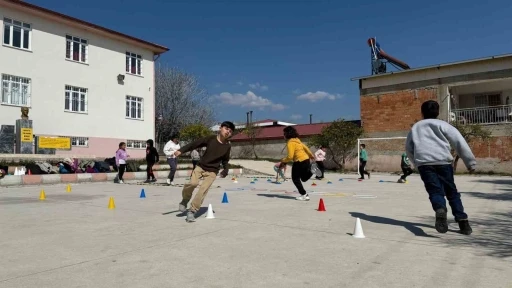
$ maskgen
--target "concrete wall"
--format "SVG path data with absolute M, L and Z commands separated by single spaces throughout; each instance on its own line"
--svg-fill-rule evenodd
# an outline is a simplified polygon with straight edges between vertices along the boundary
M 74 148 L 71 154 L 94 154 L 100 156 L 111 156 L 120 140 L 146 140 L 154 137 L 154 71 L 153 52 L 130 44 L 98 35 L 89 31 L 2 6 L 0 10 L 0 18 L 6 17 L 32 24 L 31 50 L 27 51 L 6 46 L 0 46 L 0 73 L 31 78 L 31 106 L 29 117 L 34 121 L 34 131 L 36 135 L 89 137 L 96 139 L 85 148 Z M 88 88 L 87 113 L 64 112 L 65 85 Z M 66 34 L 82 38 L 88 40 L 88 64 L 66 60 Z M 143 120 L 126 119 L 126 95 L 143 97 Z M 142 76 L 127 74 L 125 70 L 127 51 L 143 55 Z M 20 118 L 20 107 L 0 105 L 0 124 L 14 125 L 15 120 Z M 118 83 L 117 74 L 125 75 L 124 83 Z M 143 149 L 134 153 L 143 155 Z M 2 41 L 4 32 L 2 28 Z

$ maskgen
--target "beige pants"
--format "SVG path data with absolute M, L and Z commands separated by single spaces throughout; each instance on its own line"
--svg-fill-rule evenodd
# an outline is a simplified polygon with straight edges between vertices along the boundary
M 192 173 L 191 177 L 190 182 L 184 185 L 182 192 L 182 200 L 181 204 L 187 206 L 187 205 L 192 197 L 194 189 L 198 186 L 199 182 L 199 178 L 203 177 L 204 179 L 199 188 L 198 192 L 195 196 L 191 204 L 190 211 L 196 213 L 200 208 L 208 192 L 210 187 L 213 183 L 216 178 L 216 173 L 212 172 L 204 171 L 200 166 L 196 166 Z

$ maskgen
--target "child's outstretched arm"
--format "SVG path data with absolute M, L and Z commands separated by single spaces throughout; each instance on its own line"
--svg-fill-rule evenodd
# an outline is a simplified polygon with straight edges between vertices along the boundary
M 469 146 L 466 141 L 458 130 L 450 124 L 442 126 L 442 130 L 443 134 L 450 143 L 452 147 L 463 161 L 465 165 L 469 171 L 474 171 L 476 164 L 476 159 Z

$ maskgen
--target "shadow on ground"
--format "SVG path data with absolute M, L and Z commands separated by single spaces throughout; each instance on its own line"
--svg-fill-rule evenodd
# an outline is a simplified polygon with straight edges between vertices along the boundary
M 50 202 L 69 201 L 73 202 L 88 201 L 100 198 L 104 198 L 104 195 L 91 195 L 69 194 L 63 194 L 53 195 L 46 192 L 46 200 L 39 200 L 39 195 L 32 197 L 0 197 L 0 205 L 12 205 L 43 202 Z
M 294 201 L 296 197 L 283 195 L 271 194 L 257 194 L 257 196 L 272 198 L 289 199 L 287 200 L 293 199 Z
M 355 212 L 349 212 L 353 218 L 359 218 L 362 220 L 375 223 L 382 224 L 397 226 L 401 226 L 403 227 L 415 235 L 420 237 L 424 237 L 439 238 L 435 236 L 429 235 L 422 229 L 420 227 L 430 228 L 435 229 L 434 226 L 421 223 L 416 223 L 398 220 L 390 218 L 378 216 L 368 215 L 363 213 Z M 456 230 L 451 232 L 457 232 Z

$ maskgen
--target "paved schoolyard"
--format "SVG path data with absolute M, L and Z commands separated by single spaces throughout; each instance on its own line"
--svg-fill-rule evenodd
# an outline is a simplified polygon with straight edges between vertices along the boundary
M 211 190 L 204 203 L 205 209 L 211 202 L 217 219 L 206 219 L 205 214 L 194 223 L 186 223 L 183 215 L 176 211 L 182 188 L 173 187 L 103 183 L 73 185 L 71 193 L 67 193 L 65 185 L 0 188 L 0 287 L 281 287 L 512 287 L 512 178 L 457 176 L 456 181 L 463 194 L 464 204 L 471 219 L 474 232 L 470 237 L 458 234 L 458 227 L 450 217 L 450 232 L 438 235 L 433 226 L 434 216 L 419 177 L 411 176 L 408 184 L 396 184 L 397 176 L 373 174 L 371 180 L 358 182 L 355 175 L 330 176 L 332 184 L 320 180 L 314 188 L 309 181 L 306 187 L 314 191 L 309 202 L 295 202 L 292 183 L 272 184 L 261 178 L 252 185 L 249 178 L 240 178 L 237 185 L 229 179 L 219 179 L 213 184 L 222 186 Z M 360 217 L 366 239 L 351 238 L 355 222 L 355 217 Z M 320 197 L 324 200 L 327 212 L 316 211 Z M 114 197 L 116 209 L 107 209 L 109 197 Z M 39 201 L 41 187 L 46 192 L 46 201 Z M 229 203 L 221 204 L 223 192 L 227 192 Z M 139 198 L 141 188 L 145 188 L 146 199 Z

